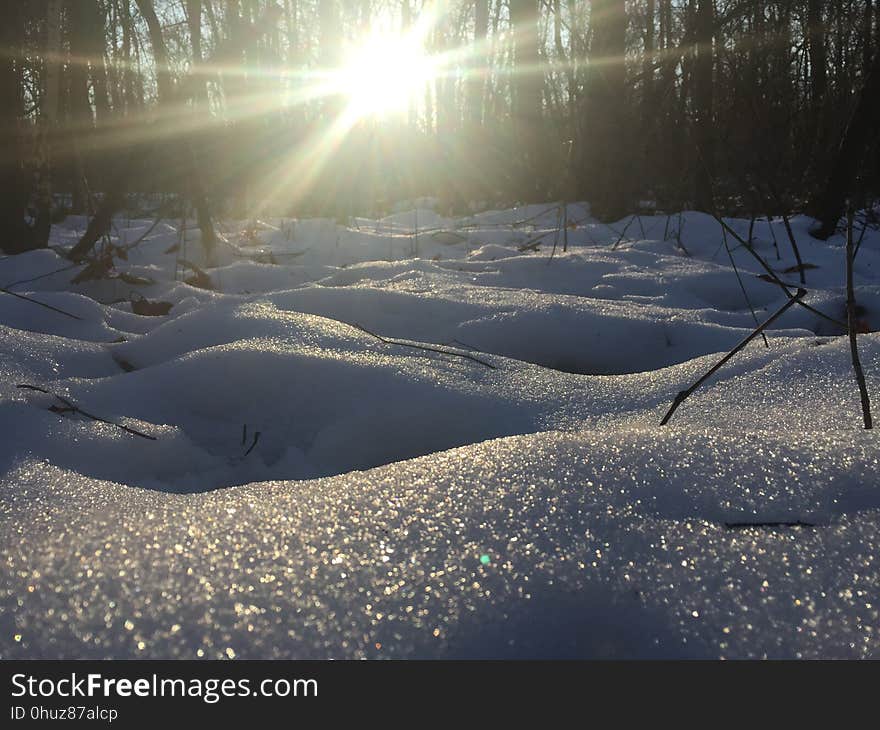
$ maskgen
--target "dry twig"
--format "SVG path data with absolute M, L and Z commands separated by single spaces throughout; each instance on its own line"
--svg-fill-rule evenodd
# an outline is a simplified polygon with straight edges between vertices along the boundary
M 466 359 L 475 362 L 493 370 L 498 368 L 496 366 L 484 360 L 465 353 L 397 340 L 383 337 L 355 323 L 350 323 L 351 326 L 373 337 L 386 344 L 397 345 L 441 354 L 454 356 Z
M 56 307 L 39 301 L 19 293 L 13 292 L 6 288 L 0 288 L 0 292 L 5 293 L 22 300 L 35 304 L 73 319 L 83 321 L 83 318 Z
M 847 205 L 846 265 L 847 309 L 848 331 L 852 362 L 859 390 L 864 424 L 864 429 L 872 429 L 873 425 L 870 407 L 870 402 L 867 390 L 865 378 L 858 351 L 857 340 L 856 308 L 853 277 L 853 261 L 854 257 L 853 238 L 853 211 L 851 205 Z
M 687 389 L 678 393 L 669 409 L 661 421 L 660 426 L 666 425 L 677 408 L 695 391 L 735 355 L 747 345 L 800 299 L 806 294 L 806 290 L 800 288 L 795 295 L 736 346 L 706 373 Z
M 38 386 L 26 384 L 18 384 L 16 388 L 40 392 L 47 395 L 51 395 L 63 404 L 63 407 L 51 406 L 50 410 L 57 413 L 77 413 L 92 420 L 110 425 L 115 426 L 133 435 L 146 439 L 156 441 L 156 437 L 144 433 L 119 423 L 111 421 L 87 412 L 71 401 L 63 397 Z

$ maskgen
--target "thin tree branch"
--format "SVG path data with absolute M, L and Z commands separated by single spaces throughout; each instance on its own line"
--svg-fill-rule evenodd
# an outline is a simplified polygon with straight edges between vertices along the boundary
M 107 420 L 103 418 L 87 412 L 71 401 L 61 396 L 51 392 L 41 387 L 27 384 L 17 384 L 17 388 L 40 392 L 54 397 L 64 405 L 64 409 L 53 406 L 49 409 L 61 413 L 65 412 L 78 413 L 85 417 L 95 421 L 115 426 L 133 435 L 153 441 L 157 440 L 156 437 L 149 435 L 119 423 Z
M 848 203 L 847 208 L 846 266 L 847 308 L 848 330 L 852 363 L 859 390 L 864 424 L 864 429 L 872 429 L 873 425 L 870 407 L 870 402 L 867 390 L 865 378 L 858 351 L 856 325 L 856 307 L 854 291 L 853 260 L 854 256 L 853 243 L 853 213 L 852 206 Z
M 256 431 L 252 442 L 249 448 L 244 453 L 242 458 L 247 457 L 253 450 L 256 446 L 258 442 L 261 435 L 261 431 Z
M 805 269 L 789 220 L 787 215 L 783 213 L 782 218 L 797 264 L 799 275 L 801 285 L 806 285 L 805 276 Z
M 724 228 L 722 228 L 722 234 L 724 246 L 728 255 L 729 260 L 736 276 L 738 282 L 754 322 L 757 327 L 759 324 L 756 313 L 743 282 L 729 246 L 727 238 L 727 234 Z M 763 331 L 761 334 L 765 347 L 769 349 L 769 343 Z
M 756 337 L 807 293 L 805 289 L 800 288 L 794 296 L 728 353 L 719 362 L 687 389 L 678 393 L 669 409 L 661 421 L 660 426 L 666 425 L 678 407 L 695 391 L 735 355 L 744 348 Z
M 6 288 L 0 287 L 0 292 L 2 292 L 17 298 L 40 306 L 76 320 L 83 321 L 83 318 L 56 307 L 36 300 L 24 295 L 11 291 Z
M 16 281 L 6 285 L 3 289 L 9 289 L 15 286 L 40 280 L 46 278 L 55 274 L 65 272 L 81 265 L 77 263 L 75 263 L 34 277 Z
M 348 323 L 353 327 L 369 335 L 386 344 L 396 345 L 463 358 L 475 362 L 493 370 L 498 368 L 496 366 L 486 361 L 464 353 L 432 347 L 424 345 L 411 343 L 383 337 L 355 323 Z
M 751 246 L 747 244 L 739 234 L 726 223 L 716 214 L 713 215 L 723 228 L 729 232 L 761 266 L 773 282 L 778 285 L 790 300 L 795 299 L 794 295 L 790 291 L 789 287 L 763 259 Z M 837 325 L 843 331 L 847 331 L 848 328 L 846 324 L 826 314 L 798 299 L 797 304 L 805 309 L 822 318 Z

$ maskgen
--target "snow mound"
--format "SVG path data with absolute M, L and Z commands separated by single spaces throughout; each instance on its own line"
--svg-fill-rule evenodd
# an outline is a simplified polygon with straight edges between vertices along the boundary
M 119 221 L 113 241 L 131 247 L 110 278 L 70 283 L 80 270 L 49 249 L 0 259 L 0 280 L 13 291 L 60 311 L 0 292 L 0 417 L 7 426 L 0 444 L 0 543 L 6 556 L 0 578 L 0 657 L 264 658 L 605 657 L 880 657 L 880 538 L 879 441 L 862 427 L 847 340 L 836 322 L 844 317 L 842 240 L 812 241 L 804 217 L 791 222 L 804 262 L 810 310 L 794 307 L 686 400 L 667 427 L 657 425 L 674 398 L 787 299 L 748 250 L 703 214 L 631 216 L 609 225 L 590 219 L 588 206 L 571 204 L 566 252 L 562 252 L 559 206 L 529 206 L 451 220 L 423 208 L 377 220 L 271 220 L 224 224 L 222 250 L 208 267 L 195 230 L 147 221 Z M 859 328 L 871 332 L 880 320 L 880 233 L 868 230 L 856 266 Z M 757 221 L 750 245 L 783 280 L 798 284 L 794 256 L 782 222 Z M 880 391 L 880 333 L 858 337 L 870 394 Z M 166 316 L 139 316 L 132 311 L 133 292 L 171 306 Z M 86 222 L 75 218 L 53 229 L 53 246 L 71 246 Z M 183 282 L 181 257 L 205 266 L 210 290 Z M 728 220 L 740 237 L 749 237 L 749 221 Z

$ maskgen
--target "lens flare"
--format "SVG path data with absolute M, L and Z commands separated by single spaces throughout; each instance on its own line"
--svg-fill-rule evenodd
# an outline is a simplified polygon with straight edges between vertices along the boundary
M 337 74 L 337 82 L 340 92 L 348 101 L 348 113 L 357 118 L 380 116 L 404 110 L 415 95 L 423 91 L 424 85 L 437 74 L 436 63 L 426 54 L 421 38 L 415 35 L 404 36 L 372 35 L 366 42 L 351 51 Z

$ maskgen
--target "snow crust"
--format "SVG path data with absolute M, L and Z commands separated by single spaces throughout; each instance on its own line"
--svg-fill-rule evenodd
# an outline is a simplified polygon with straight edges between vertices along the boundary
M 380 221 L 262 221 L 248 234 L 243 224 L 224 224 L 225 242 L 209 267 L 192 222 L 183 236 L 176 223 L 117 219 L 114 242 L 133 246 L 108 279 L 70 283 L 80 271 L 52 249 L 0 259 L 0 285 L 76 316 L 78 320 L 0 293 L 0 511 L 4 560 L 0 590 L 0 657 L 25 657 L 880 657 L 879 487 L 877 433 L 863 431 L 846 338 L 834 323 L 800 307 L 791 308 L 768 332 L 768 348 L 758 338 L 682 405 L 667 428 L 656 425 L 673 399 L 786 300 L 751 255 L 710 217 L 695 213 L 629 218 L 607 227 L 588 217 L 588 206 L 571 205 L 565 254 L 556 211 L 539 205 L 451 220 L 430 210 L 402 211 Z M 807 236 L 808 218 L 791 220 L 804 262 L 809 304 L 832 319 L 845 320 L 843 237 L 820 243 Z M 880 234 L 866 231 L 855 267 L 862 324 L 872 331 L 880 319 Z M 783 223 L 755 223 L 753 247 L 786 282 L 799 283 Z M 858 338 L 870 392 L 880 404 L 880 333 Z M 215 290 L 195 288 L 174 275 L 181 256 L 206 269 Z M 167 317 L 142 317 L 132 313 L 131 292 L 173 305 Z M 74 243 L 86 221 L 71 217 L 53 233 L 56 247 Z M 54 393 L 112 424 L 59 410 Z M 750 222 L 728 220 L 744 239 Z

